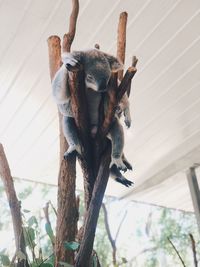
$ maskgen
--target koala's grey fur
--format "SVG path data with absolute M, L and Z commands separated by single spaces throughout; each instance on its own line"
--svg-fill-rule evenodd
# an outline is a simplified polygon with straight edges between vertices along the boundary
M 81 155 L 81 147 L 77 132 L 77 131 L 71 108 L 71 101 L 70 92 L 68 86 L 68 71 L 76 69 L 81 64 L 83 65 L 85 73 L 85 81 L 87 102 L 90 120 L 91 133 L 94 137 L 97 132 L 99 120 L 99 105 L 102 98 L 102 92 L 106 92 L 107 87 L 112 71 L 117 71 L 122 68 L 121 63 L 114 57 L 104 53 L 96 49 L 91 49 L 91 50 L 69 53 L 63 53 L 62 58 L 63 64 L 56 74 L 54 80 L 52 81 L 53 95 L 60 111 L 63 115 L 63 131 L 69 145 L 68 149 L 64 155 L 65 158 L 69 156 L 72 152 L 76 151 Z M 108 135 L 112 142 L 111 169 L 115 165 L 117 169 L 126 170 L 128 166 L 122 161 L 122 156 L 124 144 L 124 136 L 123 129 L 120 123 L 117 115 L 116 115 Z M 131 123 L 128 100 L 125 96 L 120 107 L 125 117 L 125 124 L 129 127 Z M 115 175 L 119 176 L 119 173 Z

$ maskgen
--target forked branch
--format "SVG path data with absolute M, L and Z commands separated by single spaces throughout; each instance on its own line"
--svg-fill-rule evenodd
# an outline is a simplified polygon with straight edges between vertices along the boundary
M 69 29 L 68 33 L 63 36 L 63 52 L 70 52 L 72 43 L 74 39 L 76 30 L 76 26 L 79 10 L 79 1 L 77 0 L 72 0 L 72 11 L 70 16 L 69 25 Z

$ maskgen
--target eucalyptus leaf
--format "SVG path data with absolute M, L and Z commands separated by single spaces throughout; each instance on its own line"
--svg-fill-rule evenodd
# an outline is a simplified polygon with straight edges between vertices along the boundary
M 50 223 L 46 223 L 45 226 L 45 228 L 46 232 L 50 239 L 53 244 L 55 240 L 55 237 Z
M 33 228 L 29 227 L 23 227 L 23 232 L 25 240 L 26 247 L 27 246 L 28 246 L 32 249 L 34 248 L 35 244 L 34 239 L 35 241 L 35 230 Z
M 9 266 L 10 264 L 10 260 L 8 256 L 3 254 L 0 254 L 0 260 L 4 267 L 5 266 Z
M 28 220 L 27 222 L 29 226 L 30 227 L 31 227 L 35 224 L 37 227 L 38 225 L 38 224 L 37 220 L 35 216 L 31 216 Z
M 68 242 L 65 241 L 64 243 L 64 247 L 69 250 L 75 251 L 79 248 L 80 244 L 79 243 L 74 241 Z
M 122 259 L 121 257 L 122 263 L 127 263 L 129 262 L 125 259 L 127 258 L 122 257 Z
M 92 259 L 93 262 L 92 263 L 93 267 L 97 267 L 98 265 L 97 261 L 97 257 L 95 255 L 92 257 L 93 261 Z
M 23 208 L 23 212 L 26 213 L 30 213 L 30 210 L 24 209 Z
M 42 263 L 41 262 L 40 267 L 52 267 L 54 266 L 50 263 Z
M 74 265 L 69 264 L 65 262 L 60 261 L 59 264 L 65 267 L 74 267 Z

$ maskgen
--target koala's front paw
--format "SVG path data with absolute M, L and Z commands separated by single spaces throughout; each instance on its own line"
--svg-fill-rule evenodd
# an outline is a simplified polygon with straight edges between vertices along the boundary
M 77 60 L 73 58 L 69 58 L 65 65 L 68 70 L 70 71 L 74 71 L 79 69 L 80 68 L 80 64 L 78 60 L 77 62 Z
M 74 145 L 70 145 L 72 146 L 69 146 L 68 150 L 64 153 L 64 159 L 66 160 L 71 156 L 78 153 L 80 154 L 80 150 L 78 146 Z
M 127 171 L 127 167 L 126 166 L 123 162 L 120 156 L 119 158 L 112 157 L 110 165 L 110 168 L 115 165 L 118 169 L 124 171 L 124 172 Z

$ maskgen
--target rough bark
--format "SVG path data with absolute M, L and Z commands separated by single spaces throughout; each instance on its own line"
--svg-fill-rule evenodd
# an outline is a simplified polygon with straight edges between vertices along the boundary
M 125 60 L 125 56 L 126 42 L 126 28 L 128 15 L 127 12 L 122 12 L 120 15 L 119 19 L 118 28 L 117 46 L 117 57 L 124 65 Z M 120 70 L 118 73 L 118 77 L 120 81 L 122 80 L 123 76 L 123 70 Z
M 77 0 L 72 0 L 72 11 L 70 16 L 69 25 L 69 29 L 68 33 L 64 35 L 63 40 L 63 52 L 70 52 L 72 43 L 74 39 L 76 30 L 76 26 L 79 10 L 79 1 Z
M 23 226 L 21 214 L 21 204 L 17 197 L 14 186 L 13 178 L 12 178 L 8 162 L 3 148 L 2 144 L 0 144 L 0 175 L 2 179 L 7 197 L 9 205 L 12 218 L 15 240 L 16 252 L 20 251 L 24 253 L 27 257 L 25 243 L 23 232 Z M 29 266 L 27 260 L 18 260 L 17 267 L 20 267 Z
M 77 267 L 86 267 L 90 266 L 90 262 L 95 234 L 99 212 L 101 206 L 107 183 L 109 175 L 110 152 L 106 149 L 105 153 L 100 161 L 104 146 L 106 147 L 106 136 L 112 123 L 114 116 L 116 108 L 121 99 L 130 85 L 131 81 L 137 70 L 135 66 L 131 66 L 127 71 L 121 82 L 119 86 L 117 86 L 118 73 L 113 73 L 109 82 L 108 93 L 107 92 L 108 102 L 108 107 L 105 116 L 100 124 L 100 129 L 95 140 L 93 144 L 93 154 L 95 159 L 93 164 L 94 173 L 97 171 L 98 174 L 95 182 L 93 191 L 92 196 L 89 207 L 86 214 L 85 221 L 83 229 L 83 235 L 81 244 L 76 258 L 75 265 Z M 125 56 L 125 43 L 120 47 L 119 57 Z M 123 35 L 125 31 L 124 22 L 124 18 L 119 24 L 119 28 L 123 30 Z M 104 164 L 104 169 L 102 172 L 102 164 Z M 120 32 L 120 38 L 122 38 L 122 34 Z M 107 158 L 106 163 L 104 161 L 105 158 Z M 122 22 L 124 26 L 120 26 Z
M 109 145 L 108 148 L 102 158 L 98 173 L 94 187 L 90 204 L 89 208 L 86 215 L 86 220 L 84 226 L 83 238 L 76 258 L 75 265 L 77 267 L 85 267 L 90 266 L 91 257 L 90 259 L 90 257 L 92 252 L 95 234 L 98 217 L 103 198 L 107 184 L 109 176 L 109 172 L 110 156 L 111 150 Z
M 74 260 L 74 253 L 71 251 L 65 249 L 63 245 L 64 241 L 71 241 L 75 240 L 77 229 L 78 212 L 76 205 L 75 186 L 76 170 L 75 161 L 75 157 L 71 157 L 70 159 L 66 160 L 63 159 L 64 152 L 66 151 L 68 146 L 62 130 L 62 116 L 59 112 L 59 120 L 60 142 L 60 167 L 59 172 L 58 179 L 57 214 L 56 238 L 55 245 L 55 266 L 58 266 L 58 261 L 64 261 L 73 264 Z M 61 65 L 61 57 L 60 59 L 61 51 L 60 38 L 56 36 L 52 36 L 48 38 L 50 78 L 52 80 L 56 72 Z
M 133 66 L 129 67 L 124 76 L 118 88 L 117 98 L 119 102 L 127 90 L 132 79 L 137 71 L 136 67 L 131 67 Z
M 126 91 L 128 86 L 130 86 L 131 80 L 136 72 L 135 66 L 131 66 L 122 80 L 123 72 L 120 72 L 122 83 L 117 87 L 117 82 L 118 74 L 113 74 L 110 80 L 107 97 L 108 97 L 108 109 L 105 115 L 100 118 L 100 130 L 95 138 L 91 138 L 89 131 L 88 117 L 84 84 L 84 70 L 78 70 L 69 74 L 69 83 L 71 94 L 72 104 L 72 108 L 80 139 L 82 143 L 82 155 L 80 159 L 84 177 L 84 185 L 86 208 L 86 214 L 82 234 L 79 235 L 82 239 L 75 263 L 75 267 L 86 267 L 90 266 L 94 239 L 99 213 L 106 187 L 109 175 L 109 169 L 111 149 L 106 137 L 112 122 L 117 105 Z M 70 241 L 76 239 L 74 234 L 78 218 L 77 213 L 75 197 L 75 157 L 67 161 L 60 160 L 60 169 L 58 187 L 58 209 L 57 232 L 55 248 L 56 260 L 56 267 L 59 259 L 73 264 L 73 256 L 65 253 L 69 253 L 63 249 L 63 241 Z M 63 36 L 63 52 L 69 52 L 75 35 L 76 23 L 78 15 L 79 5 L 78 0 L 72 0 L 73 6 L 69 26 L 69 32 Z M 49 38 L 50 75 L 52 79 L 60 64 L 60 40 L 54 36 Z M 121 13 L 118 31 L 118 57 L 123 63 L 125 58 L 126 32 L 127 12 Z M 63 136 L 60 123 L 60 157 L 62 157 L 67 147 L 66 142 Z M 98 44 L 95 48 L 99 49 Z M 99 109 L 103 108 L 102 104 Z M 73 236 L 73 239 L 69 239 Z
M 80 157 L 80 162 L 82 169 L 84 178 L 84 182 L 85 204 L 86 210 L 88 209 L 90 200 L 92 195 L 92 192 L 94 184 L 94 173 L 93 169 L 94 163 L 92 155 L 93 155 L 92 149 L 92 145 L 89 128 L 89 120 L 87 107 L 86 103 L 87 103 L 85 92 L 84 70 L 80 69 L 79 71 L 69 73 L 69 82 L 71 94 L 71 99 L 72 109 L 78 132 L 82 145 L 82 157 Z

